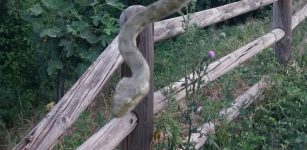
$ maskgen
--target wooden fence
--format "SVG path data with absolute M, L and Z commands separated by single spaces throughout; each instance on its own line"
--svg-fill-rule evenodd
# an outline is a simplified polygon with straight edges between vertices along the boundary
M 273 3 L 273 30 L 270 32 L 212 63 L 208 67 L 199 77 L 191 74 L 191 78 L 200 78 L 204 81 L 201 87 L 225 74 L 258 53 L 276 43 L 275 48 L 279 62 L 286 64 L 291 58 L 291 50 L 292 30 L 307 17 L 307 4 L 292 17 L 291 10 L 291 6 L 292 0 L 242 0 L 237 2 L 191 14 L 191 23 L 195 24 L 200 27 L 205 27 L 265 6 Z M 123 61 L 118 49 L 118 36 L 113 41 L 63 97 L 53 110 L 46 115 L 14 148 L 17 150 L 25 149 L 30 150 L 41 150 L 50 149 L 61 140 L 65 133 L 77 119 L 97 95 L 112 75 L 119 67 Z M 145 127 L 139 128 L 139 124 L 144 124 L 145 112 L 131 112 L 120 118 L 114 118 L 80 146 L 78 150 L 99 149 L 108 150 L 113 149 L 121 143 L 121 148 L 126 149 L 145 149 L 149 147 L 152 133 L 141 134 L 146 132 L 146 127 L 152 128 L 152 122 L 147 123 Z M 154 23 L 154 36 L 150 37 L 152 29 L 148 28 L 145 34 L 150 42 L 163 40 L 185 32 L 182 26 L 183 17 L 178 17 Z M 267 87 L 265 80 L 261 80 L 254 86 L 250 88 L 247 92 L 236 99 L 231 107 L 221 112 L 220 115 L 226 115 L 229 122 L 238 115 L 238 109 L 247 107 L 257 95 Z M 214 131 L 214 126 L 219 122 L 208 122 L 199 127 L 198 133 L 193 133 L 191 140 L 194 144 L 195 149 L 199 149 L 206 141 L 208 134 Z M 162 92 L 169 89 L 166 87 L 153 93 L 153 106 L 151 106 L 152 112 L 146 112 L 149 118 L 163 110 L 166 105 L 168 99 Z M 184 78 L 172 84 L 172 88 L 174 91 L 173 97 L 178 101 L 182 100 L 186 95 L 184 90 L 186 87 Z M 148 50 L 147 55 L 153 55 Z M 138 128 L 138 133 L 134 128 Z M 121 141 L 128 136 L 123 142 Z M 139 143 L 147 143 L 142 145 Z M 140 38 L 141 42 L 143 38 Z

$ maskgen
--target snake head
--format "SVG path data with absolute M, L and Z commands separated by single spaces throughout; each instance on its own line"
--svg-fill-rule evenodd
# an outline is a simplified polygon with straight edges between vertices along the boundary
M 148 82 L 144 84 L 136 84 L 136 79 L 128 78 L 125 77 L 120 81 L 116 87 L 115 92 L 114 100 L 113 105 L 113 114 L 117 117 L 121 117 L 125 115 L 128 112 L 134 109 L 137 105 L 148 92 L 149 90 L 149 82 Z

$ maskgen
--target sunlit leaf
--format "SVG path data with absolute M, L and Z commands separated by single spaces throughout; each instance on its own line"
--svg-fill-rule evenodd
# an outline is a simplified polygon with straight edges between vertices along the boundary
M 44 10 L 41 6 L 40 4 L 38 4 L 34 5 L 34 6 L 30 8 L 30 10 L 34 16 L 37 16 L 43 13 L 44 11 Z
M 82 6 L 92 6 L 96 4 L 97 2 L 97 0 L 75 0 L 75 4 L 76 3 Z
M 41 1 L 43 5 L 49 9 L 58 9 L 63 5 L 64 1 L 65 0 L 43 0 Z
M 57 37 L 58 35 L 61 31 L 62 30 L 56 27 L 52 27 L 54 28 L 45 29 L 40 33 L 40 37 L 45 37 L 46 36 L 53 37 Z
M 125 5 L 120 2 L 117 1 L 119 0 L 106 0 L 106 4 L 113 7 L 118 9 L 122 9 L 124 6 Z

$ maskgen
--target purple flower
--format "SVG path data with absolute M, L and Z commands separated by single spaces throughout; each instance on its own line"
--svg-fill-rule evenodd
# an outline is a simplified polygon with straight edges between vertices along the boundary
M 208 57 L 211 58 L 215 58 L 215 52 L 213 51 L 209 51 L 208 53 Z

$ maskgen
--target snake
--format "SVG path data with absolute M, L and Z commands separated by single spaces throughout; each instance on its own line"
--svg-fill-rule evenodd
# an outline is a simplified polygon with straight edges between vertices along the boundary
M 112 109 L 114 117 L 122 117 L 127 113 L 133 110 L 142 99 L 146 96 L 149 91 L 150 87 L 150 70 L 147 62 L 140 52 L 137 47 L 136 41 L 137 37 L 142 30 L 149 24 L 164 18 L 177 11 L 188 4 L 192 0 L 160 0 L 156 2 L 151 4 L 142 11 L 141 11 L 131 18 L 125 23 L 120 31 L 118 38 L 118 48 L 123 59 L 130 69 L 132 73 L 132 77 L 124 77 L 120 80 L 116 86 L 115 91 L 113 104 Z

